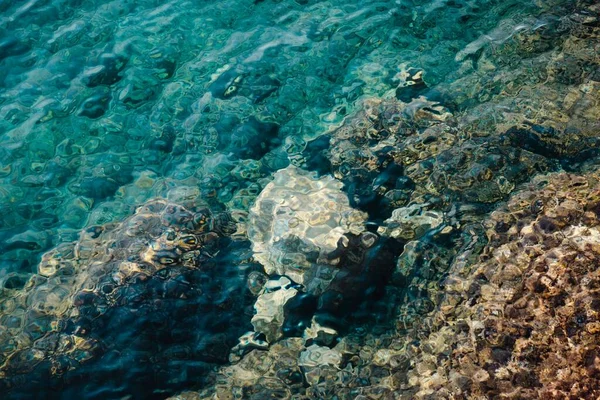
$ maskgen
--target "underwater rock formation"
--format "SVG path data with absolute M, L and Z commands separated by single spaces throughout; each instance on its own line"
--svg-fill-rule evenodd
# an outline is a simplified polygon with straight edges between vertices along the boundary
M 238 362 L 218 370 L 215 386 L 180 397 L 194 399 L 228 398 L 230 392 L 241 398 L 271 394 L 293 399 L 359 399 L 599 398 L 598 264 L 600 259 L 598 146 L 600 82 L 597 46 L 600 24 L 598 3 L 570 2 L 559 17 L 554 13 L 502 27 L 479 38 L 455 55 L 461 67 L 443 83 L 431 86 L 427 70 L 408 69 L 408 76 L 395 91 L 395 99 L 365 99 L 358 111 L 347 116 L 341 126 L 308 143 L 299 164 L 342 181 L 352 207 L 366 212 L 378 223 L 378 234 L 407 240 L 385 293 L 395 320 L 388 326 L 377 321 L 387 316 L 373 311 L 372 320 L 328 344 L 331 354 L 341 354 L 340 362 L 314 347 L 314 363 L 307 363 L 307 343 L 295 338 L 284 339 L 264 350 L 253 350 Z M 320 335 L 326 340 L 325 332 L 310 328 L 305 330 L 305 337 Z M 293 371 L 294 381 L 276 372 Z
M 310 293 L 320 294 L 334 276 L 335 266 L 340 260 L 327 258 L 338 246 L 339 241 L 346 232 L 357 235 L 365 230 L 366 214 L 350 207 L 346 194 L 341 189 L 343 184 L 328 175 L 317 179 L 316 174 L 307 172 L 293 166 L 275 172 L 274 180 L 263 189 L 250 211 L 248 233 L 256 259 L 264 266 L 267 274 L 288 275 L 294 282 L 304 285 Z M 316 268 L 316 264 L 332 266 L 322 273 L 323 278 Z
M 173 185 L 195 185 L 206 200 L 242 213 L 249 210 L 273 172 L 292 162 L 307 141 L 328 132 L 308 145 L 305 169 L 331 175 L 345 185 L 330 192 L 338 205 L 361 215 L 360 234 L 318 220 L 314 231 L 276 224 L 304 211 L 320 216 L 318 202 L 303 202 L 265 220 L 265 232 L 278 225 L 281 239 L 265 236 L 256 255 L 269 273 L 244 274 L 254 266 L 236 264 L 249 249 L 218 234 L 217 245 L 172 253 L 173 245 L 159 235 L 138 243 L 113 224 L 48 254 L 33 280 L 16 273 L 4 278 L 1 306 L 3 385 L 47 386 L 41 374 L 54 373 L 68 381 L 87 381 L 117 397 L 175 388 L 165 381 L 200 385 L 208 367 L 226 360 L 232 338 L 249 329 L 254 304 L 254 325 L 272 344 L 244 338 L 264 350 L 251 350 L 238 363 L 218 369 L 215 386 L 218 398 L 428 398 L 561 397 L 596 397 L 595 272 L 587 263 L 596 263 L 595 199 L 581 200 L 577 187 L 537 197 L 542 187 L 567 187 L 564 181 L 534 182 L 512 213 L 505 210 L 487 216 L 533 175 L 561 169 L 580 173 L 598 160 L 600 75 L 598 43 L 599 9 L 597 1 L 457 1 L 309 2 L 289 2 L 203 2 L 82 2 L 81 7 L 60 7 L 60 2 L 2 2 L 10 37 L 1 41 L 4 90 L 1 96 L 2 153 L 0 203 L 5 270 L 27 270 L 66 225 L 75 231 L 109 207 L 124 209 L 154 196 L 150 176 L 173 178 Z M 372 290 L 385 291 L 387 307 L 395 311 L 397 326 L 380 329 L 388 314 L 370 308 L 368 321 L 338 336 L 339 316 L 359 307 Z M 106 257 L 106 243 L 119 250 L 123 270 Z M 570 196 L 573 190 L 576 205 L 566 200 L 554 207 L 552 196 Z M 115 374 L 127 384 L 107 388 Z M 394 264 L 389 262 L 407 239 L 403 253 Z M 81 254 L 88 261 L 73 263 L 71 254 Z M 337 183 L 307 173 L 311 181 Z M 488 246 L 480 220 L 487 218 Z M 397 265 L 387 287 L 388 266 Z M 76 386 L 65 397 L 82 397 Z M 246 299 L 246 290 L 261 297 Z M 596 187 L 591 174 L 586 185 Z
M 252 243 L 254 258 L 263 265 L 266 273 L 272 278 L 264 287 L 255 304 L 256 313 L 252 320 L 256 332 L 264 334 L 268 342 L 273 342 L 283 336 L 284 324 L 288 325 L 288 329 L 303 331 L 305 323 L 296 320 L 286 321 L 286 315 L 291 313 L 290 308 L 295 307 L 310 318 L 311 308 L 328 321 L 333 316 L 342 316 L 353 308 L 349 303 L 364 296 L 364 291 L 376 291 L 390 276 L 393 254 L 400 251 L 402 245 L 387 243 L 376 234 L 366 230 L 366 214 L 350 207 L 347 196 L 341 189 L 343 184 L 330 176 L 317 177 L 316 173 L 309 173 L 291 165 L 274 174 L 274 180 L 265 186 L 251 209 L 248 224 L 248 237 Z M 315 333 L 315 339 L 323 335 Z
M 450 79 L 436 88 L 446 96 L 450 96 L 459 109 L 468 111 L 460 119 L 466 133 L 478 136 L 510 131 L 513 145 L 550 158 L 556 158 L 564 169 L 572 170 L 573 166 L 598 155 L 598 142 L 597 137 L 599 109 L 597 103 L 600 87 L 597 72 L 600 67 L 600 59 L 596 50 L 600 26 L 597 2 L 575 1 L 568 4 L 562 15 L 551 13 L 541 16 L 538 20 L 525 23 L 496 37 L 482 36 L 484 44 L 473 56 L 462 59 L 462 67 L 456 71 L 457 79 Z M 463 71 L 474 71 L 467 74 Z
M 530 151 L 516 128 L 502 135 L 487 137 L 471 138 L 463 136 L 459 120 L 440 104 L 422 97 L 407 104 L 394 99 L 367 99 L 362 110 L 347 119 L 341 127 L 330 134 L 328 147 L 324 151 L 335 176 L 345 184 L 353 204 L 379 217 L 385 208 L 404 206 L 410 203 L 434 202 L 437 208 L 444 210 L 457 201 L 488 204 L 504 199 L 516 185 L 525 181 L 534 174 L 547 172 L 557 168 L 558 164 L 539 151 Z
M 283 335 L 282 328 L 285 322 L 287 315 L 285 307 L 287 303 L 299 293 L 297 286 L 284 275 L 278 279 L 269 280 L 265 285 L 262 292 L 260 293 L 254 306 L 256 312 L 252 318 L 252 323 L 256 332 L 264 334 L 265 338 L 268 343 L 273 343 Z
M 230 257 L 237 257 L 246 250 L 228 238 L 237 228 L 226 213 L 213 213 L 198 199 L 184 199 L 181 205 L 157 198 L 140 206 L 133 215 L 122 222 L 90 227 L 82 232 L 78 241 L 61 245 L 45 254 L 36 274 L 29 279 L 8 275 L 3 279 L 0 306 L 0 385 L 6 393 L 17 397 L 23 384 L 30 390 L 40 384 L 40 390 L 59 390 L 63 381 L 71 382 L 65 389 L 81 394 L 74 382 L 86 379 L 92 398 L 102 392 L 94 392 L 94 383 L 100 386 L 107 373 L 113 380 L 116 373 L 128 381 L 152 379 L 159 386 L 168 387 L 171 383 L 159 379 L 162 369 L 177 370 L 177 359 L 194 358 L 195 374 L 213 364 L 226 361 L 230 349 L 249 324 L 244 324 L 245 303 L 248 307 L 253 299 L 247 290 L 245 277 L 252 264 L 241 266 L 233 264 Z M 227 323 L 233 318 L 239 321 L 237 329 Z M 57 386 L 48 389 L 48 381 Z M 220 250 L 230 254 L 220 257 Z M 128 365 L 135 358 L 135 365 Z
M 392 216 L 384 221 L 384 225 L 379 228 L 379 232 L 383 235 L 395 238 L 401 238 L 407 240 L 418 238 L 441 225 L 444 221 L 444 216 L 442 212 L 434 210 L 428 210 L 427 204 L 414 204 L 409 206 L 397 208 L 392 211 Z
M 450 269 L 448 277 L 442 282 L 444 293 L 433 312 L 413 329 L 401 354 L 411 362 L 406 371 L 406 380 L 401 388 L 411 391 L 415 398 L 448 398 L 456 396 L 493 398 L 500 395 L 507 398 L 597 398 L 600 388 L 598 363 L 599 339 L 597 307 L 600 303 L 597 266 L 600 259 L 599 203 L 600 181 L 597 173 L 581 176 L 562 173 L 536 178 L 485 222 L 489 242 L 479 262 L 473 265 L 457 262 Z
M 485 221 L 488 241 L 478 261 L 464 262 L 471 257 L 462 255 L 455 258 L 439 288 L 429 286 L 434 304 L 414 325 L 366 335 L 346 335 L 331 348 L 313 345 L 305 348 L 300 338 L 283 339 L 267 350 L 252 350 L 239 363 L 221 368 L 214 386 L 198 393 L 189 393 L 176 397 L 182 399 L 227 398 L 231 394 L 253 399 L 253 393 L 277 393 L 283 398 L 317 399 L 335 395 L 349 400 L 358 396 L 407 399 L 494 398 L 596 398 L 600 393 L 598 353 L 600 349 L 598 273 L 597 267 L 600 259 L 600 174 L 576 175 L 560 173 L 537 177 L 514 195 Z
M 394 99 L 366 99 L 355 114 L 346 118 L 342 126 L 314 142 L 318 143 L 327 138 L 328 142 L 320 152 L 323 156 L 322 160 L 328 160 L 332 174 L 344 183 L 352 205 L 368 211 L 376 216 L 384 209 L 390 206 L 395 207 L 406 205 L 415 186 L 412 178 L 406 176 L 407 168 L 418 161 L 425 160 L 451 147 L 457 140 L 457 132 L 453 125 L 451 113 L 438 103 L 419 98 L 408 105 Z M 309 143 L 305 152 L 308 166 L 314 163 L 315 153 L 314 144 Z
M 238 364 L 223 367 L 222 373 L 216 381 L 214 386 L 204 392 L 185 392 L 169 399 L 176 400 L 196 400 L 213 398 L 224 399 L 229 399 L 237 397 L 247 399 L 257 399 L 273 397 L 285 399 L 291 397 L 293 391 L 303 390 L 304 382 L 303 372 L 297 361 L 300 356 L 303 346 L 301 338 L 286 338 L 272 345 L 268 351 L 252 350 Z

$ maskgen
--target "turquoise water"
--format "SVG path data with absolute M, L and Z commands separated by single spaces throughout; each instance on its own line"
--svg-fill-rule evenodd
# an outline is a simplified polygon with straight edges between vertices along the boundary
M 399 207 L 423 201 L 430 211 L 451 214 L 464 203 L 462 226 L 482 218 L 518 186 L 537 174 L 558 170 L 583 171 L 595 155 L 541 145 L 522 131 L 508 131 L 521 116 L 543 126 L 544 121 L 558 121 L 556 130 L 575 125 L 595 129 L 595 113 L 576 105 L 564 112 L 563 99 L 571 86 L 579 85 L 598 68 L 592 50 L 573 62 L 556 56 L 571 28 L 564 18 L 576 6 L 574 1 L 460 0 L 369 1 L 255 0 L 196 1 L 0 0 L 0 280 L 5 300 L 17 295 L 43 263 L 42 254 L 80 239 L 82 229 L 124 221 L 151 198 L 163 198 L 176 203 L 191 196 L 201 198 L 214 215 L 227 211 L 237 223 L 245 223 L 252 205 L 276 172 L 291 165 L 340 179 L 353 207 L 364 211 L 373 232 Z M 209 372 L 217 365 L 229 363 L 228 353 L 243 333 L 251 330 L 254 297 L 245 290 L 249 272 L 262 272 L 243 231 L 223 241 L 203 272 L 186 272 L 173 279 L 193 283 L 186 295 L 167 296 L 147 282 L 133 284 L 150 304 L 163 298 L 165 303 L 150 311 L 120 315 L 120 305 L 96 315 L 90 328 L 97 339 L 109 344 L 89 362 L 80 360 L 55 377 L 47 367 L 7 369 L 3 374 L 7 396 L 17 398 L 159 398 L 210 385 Z M 466 172 L 456 153 L 436 158 L 418 165 L 362 171 L 336 163 L 335 132 L 373 98 L 392 98 L 419 109 L 418 101 L 429 102 L 456 116 L 456 124 L 448 123 L 458 153 L 472 154 L 477 165 Z M 28 316 L 9 329 L 5 318 L 1 342 L 17 332 L 31 342 L 60 329 L 49 323 L 35 336 L 28 327 Z M 485 173 L 485 167 L 508 183 L 470 189 L 467 180 Z M 423 238 L 455 255 L 461 233 L 443 244 L 432 227 Z M 402 237 L 389 244 L 389 262 L 393 264 L 411 237 Z M 433 170 L 429 195 L 413 195 L 425 171 Z M 301 324 L 285 332 L 299 337 L 310 316 L 300 316 Z M 368 324 L 379 317 L 363 310 L 355 320 Z M 372 193 L 395 184 L 397 191 L 385 198 Z M 540 109 L 538 102 L 545 97 L 560 110 Z M 530 159 L 501 146 L 511 146 L 533 154 Z M 209 301 L 202 297 L 209 291 L 222 293 Z M 14 347 L 2 345 L 4 362 Z M 498 132 L 502 144 L 487 141 Z M 439 279 L 420 271 L 423 281 Z M 426 141 L 415 153 L 430 151 Z M 5 303 L 2 315 L 15 315 Z M 195 334 L 177 334 L 184 326 Z M 100 276 L 90 288 L 100 290 Z M 311 308 L 313 299 L 297 306 Z M 220 345 L 219 355 L 207 354 Z M 238 307 L 220 307 L 233 301 Z M 157 287 L 166 284 L 152 277 Z M 390 272 L 385 276 L 399 285 Z
M 353 110 L 359 96 L 381 95 L 395 87 L 401 64 L 424 69 L 432 85 L 457 79 L 456 54 L 495 29 L 501 42 L 522 24 L 534 25 L 538 7 L 517 2 L 466 2 L 450 6 L 442 2 L 321 3 L 271 2 L 168 3 L 136 2 L 31 2 L 3 4 L 2 159 L 2 224 L 4 241 L 24 243 L 3 257 L 9 268 L 33 268 L 40 252 L 74 236 L 84 226 L 121 218 L 146 199 L 160 192 L 158 180 L 195 184 L 203 190 L 216 192 L 217 200 L 234 208 L 248 208 L 235 192 L 281 167 L 302 150 L 306 141 L 318 136 Z M 240 76 L 239 88 L 226 97 L 225 93 Z M 250 149 L 241 151 L 248 140 Z M 257 138 L 265 130 L 267 138 Z

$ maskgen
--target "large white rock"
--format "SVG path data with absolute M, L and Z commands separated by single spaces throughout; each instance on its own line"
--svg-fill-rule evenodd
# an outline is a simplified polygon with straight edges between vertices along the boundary
M 317 177 L 316 173 L 307 172 L 292 165 L 275 173 L 274 178 L 262 191 L 250 211 L 248 229 L 248 236 L 251 241 L 255 259 L 263 265 L 267 274 L 272 275 L 276 274 L 288 276 L 297 283 L 304 285 L 306 292 L 318 295 L 324 291 L 337 273 L 336 263 L 340 261 L 328 255 L 337 248 L 338 241 L 346 233 L 358 234 L 363 231 L 367 215 L 351 207 L 347 196 L 341 189 L 343 184 L 330 176 Z

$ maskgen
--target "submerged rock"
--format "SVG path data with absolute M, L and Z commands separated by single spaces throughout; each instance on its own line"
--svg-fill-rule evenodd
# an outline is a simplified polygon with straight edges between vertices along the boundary
M 364 101 L 362 109 L 347 119 L 341 127 L 329 134 L 329 146 L 320 152 L 330 161 L 332 173 L 346 185 L 352 205 L 367 211 L 375 218 L 390 218 L 384 211 L 404 206 L 425 207 L 427 202 L 443 212 L 456 202 L 491 204 L 503 200 L 520 183 L 537 173 L 543 173 L 557 169 L 558 165 L 550 155 L 536 150 L 523 139 L 518 138 L 519 130 L 513 127 L 505 134 L 496 136 L 484 131 L 485 137 L 468 137 L 464 135 L 460 120 L 441 104 L 420 97 L 407 104 L 394 99 L 368 99 Z M 565 142 L 572 140 L 555 134 Z M 315 157 L 307 152 L 308 162 Z
M 445 294 L 432 314 L 424 320 L 422 326 L 416 326 L 411 336 L 420 337 L 419 343 L 408 348 L 406 354 L 413 361 L 408 377 L 408 386 L 418 388 L 415 398 L 427 398 L 434 393 L 444 398 L 454 395 L 491 398 L 500 395 L 510 398 L 560 398 L 565 397 L 596 398 L 599 386 L 596 355 L 598 351 L 598 317 L 594 307 L 600 301 L 596 292 L 597 266 L 600 259 L 600 233 L 598 226 L 599 177 L 597 173 L 581 176 L 563 173 L 536 178 L 525 190 L 513 196 L 506 206 L 493 213 L 485 223 L 489 240 L 480 261 L 473 265 L 454 263 L 444 284 Z
M 597 398 L 598 394 L 599 317 L 597 310 L 600 299 L 597 289 L 599 278 L 596 266 L 600 261 L 600 174 L 577 175 L 561 173 L 537 177 L 523 187 L 484 221 L 488 242 L 478 259 L 474 243 L 463 246 L 464 253 L 455 257 L 439 285 L 424 286 L 423 290 L 431 291 L 432 307 L 422 312 L 418 323 L 386 331 L 347 335 L 331 348 L 313 344 L 307 347 L 300 338 L 284 339 L 265 351 L 253 350 L 238 363 L 219 370 L 217 385 L 197 394 L 198 398 L 225 398 L 225 393 L 239 393 L 244 398 L 260 388 L 262 394 L 282 393 L 283 398 L 318 398 L 335 395 L 349 399 L 367 393 L 384 398 L 416 399 L 485 398 Z
M 311 368 L 326 365 L 338 366 L 341 362 L 341 353 L 337 350 L 322 346 L 315 345 L 311 345 L 304 350 L 300 355 L 299 360 L 299 365 L 306 368 Z
M 254 256 L 265 268 L 267 274 L 287 275 L 295 282 L 304 285 L 310 293 L 321 294 L 334 277 L 339 259 L 327 257 L 338 247 L 338 243 L 345 233 L 360 234 L 365 228 L 366 214 L 350 207 L 348 199 L 342 190 L 342 183 L 329 176 L 317 178 L 316 174 L 304 171 L 294 166 L 290 166 L 274 174 L 274 180 L 265 187 L 258 197 L 250 212 L 248 234 L 254 252 Z
M 598 398 L 598 360 L 597 265 L 600 257 L 598 148 L 599 89 L 598 80 L 598 5 L 588 1 L 547 5 L 551 12 L 541 15 L 508 18 L 461 49 L 448 49 L 456 59 L 445 78 L 425 68 L 407 68 L 391 98 L 364 98 L 357 111 L 344 116 L 344 122 L 308 144 L 296 164 L 342 181 L 351 207 L 368 213 L 381 235 L 408 239 L 384 294 L 394 317 L 389 325 L 377 323 L 389 316 L 377 308 L 367 323 L 332 340 L 335 330 L 316 320 L 304 331 L 304 341 L 284 338 L 266 351 L 252 351 L 237 364 L 218 369 L 218 391 L 208 387 L 200 398 L 235 396 L 251 399 L 254 393 L 294 398 L 387 399 Z M 407 18 L 405 28 L 431 33 L 437 21 L 415 24 L 416 6 L 396 18 Z M 301 371 L 302 383 L 290 383 L 278 375 L 278 351 L 291 366 L 281 370 Z M 455 8 L 462 24 L 472 18 L 470 6 L 449 2 L 443 9 Z M 342 354 L 332 363 L 317 354 Z M 293 358 L 278 345 L 294 347 Z M 316 351 L 313 364 L 307 346 Z
M 287 277 L 282 277 L 277 280 L 268 281 L 264 289 L 258 298 L 254 306 L 256 313 L 252 319 L 252 323 L 256 332 L 263 333 L 270 344 L 282 336 L 281 328 L 284 324 L 286 315 L 285 308 L 286 303 L 298 293 L 298 289 L 294 288 L 292 283 Z
M 317 318 L 333 332 L 338 319 L 354 309 L 364 300 L 380 289 L 390 276 L 394 255 L 401 251 L 401 244 L 384 240 L 377 235 L 366 230 L 366 214 L 350 207 L 348 198 L 342 190 L 342 183 L 329 176 L 317 177 L 316 173 L 309 173 L 292 165 L 275 173 L 274 180 L 264 188 L 251 210 L 248 225 L 248 236 L 252 244 L 255 259 L 263 265 L 267 274 L 273 277 L 260 294 L 255 306 L 257 312 L 253 319 L 253 324 L 257 332 L 264 334 L 269 342 L 273 342 L 284 335 L 284 331 L 301 334 L 315 312 Z M 313 338 L 322 336 L 316 332 Z
M 193 366 L 194 370 L 227 360 L 229 350 L 248 324 L 243 322 L 244 304 L 251 304 L 245 283 L 246 270 L 251 268 L 250 264 L 242 268 L 234 263 L 240 246 L 226 238 L 235 231 L 235 225 L 227 214 L 211 213 L 200 200 L 188 199 L 182 205 L 159 199 L 150 201 L 137 209 L 135 214 L 121 222 L 91 227 L 83 231 L 76 242 L 63 244 L 45 254 L 36 274 L 21 285 L 15 285 L 10 276 L 3 280 L 0 311 L 0 385 L 8 396 L 19 396 L 22 383 L 26 382 L 28 391 L 35 387 L 45 391 L 49 382 L 59 391 L 61 379 L 71 382 L 67 389 L 81 394 L 85 392 L 77 383 L 93 372 L 101 380 L 86 384 L 91 392 L 103 379 L 104 374 L 120 375 L 125 380 L 145 379 L 150 374 L 160 374 L 163 368 L 181 369 L 180 373 Z M 162 387 L 176 386 L 178 382 L 158 381 Z M 179 362 L 176 368 L 172 363 L 194 357 L 194 363 Z M 224 321 L 238 320 L 238 327 L 232 327 Z M 136 361 L 125 370 L 133 357 Z
M 392 216 L 384 222 L 384 226 L 379 229 L 381 233 L 395 238 L 400 237 L 407 240 L 421 237 L 427 232 L 438 227 L 443 223 L 444 219 L 443 213 L 433 210 L 427 210 L 428 205 L 414 204 L 410 206 L 398 208 L 392 211 Z
M 217 398 L 227 398 L 232 395 L 242 398 L 268 398 L 269 396 L 283 399 L 290 398 L 292 393 L 303 390 L 304 378 L 301 368 L 298 364 L 298 359 L 304 347 L 300 338 L 286 338 L 272 345 L 268 351 L 254 350 L 249 353 L 237 364 L 223 367 L 223 379 L 218 382 L 214 388 L 210 388 L 205 392 L 200 392 L 199 398 L 211 398 L 213 394 Z

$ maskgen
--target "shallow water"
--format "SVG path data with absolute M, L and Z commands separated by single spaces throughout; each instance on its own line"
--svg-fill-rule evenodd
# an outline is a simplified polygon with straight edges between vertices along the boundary
M 337 169 L 326 164 L 318 140 L 342 125 L 345 118 L 360 110 L 366 98 L 394 97 L 407 104 L 420 97 L 440 103 L 456 116 L 466 115 L 461 124 L 490 131 L 503 124 L 495 116 L 506 112 L 521 86 L 543 86 L 549 77 L 538 65 L 567 29 L 562 22 L 574 2 L 566 0 L 535 2 L 512 0 L 315 1 L 309 0 L 140 1 L 62 0 L 0 1 L 0 278 L 7 298 L 19 291 L 31 274 L 37 273 L 44 252 L 79 239 L 82 228 L 123 221 L 139 206 L 156 196 L 177 202 L 186 192 L 203 199 L 214 213 L 225 210 L 242 220 L 275 172 L 292 164 L 327 175 Z M 219 316 L 218 306 L 197 304 L 202 294 L 188 295 L 196 299 L 185 304 L 172 298 L 155 311 L 124 317 L 117 310 L 103 314 L 103 325 L 93 333 L 115 344 L 115 349 L 57 379 L 37 371 L 31 389 L 19 388 L 21 377 L 10 384 L 14 398 L 121 398 L 164 398 L 185 389 L 199 389 L 214 366 L 227 362 L 227 356 L 203 357 L 202 336 L 228 331 L 223 343 L 226 354 L 242 333 L 251 329 L 252 300 L 220 322 L 186 316 L 185 312 Z M 513 185 L 487 197 L 472 193 L 449 179 L 440 186 L 453 188 L 449 195 L 457 204 L 473 202 L 487 211 L 535 173 L 564 169 L 580 160 L 557 154 L 542 162 L 505 174 Z M 258 265 L 239 267 L 252 253 L 244 237 L 223 244 L 216 263 L 235 272 L 180 279 L 203 282 L 213 279 L 228 299 L 246 279 L 249 270 L 260 270 Z M 396 206 L 364 200 L 372 189 L 370 180 L 365 187 L 340 173 L 352 206 L 366 210 L 372 223 L 380 226 Z M 543 38 L 540 49 L 510 47 L 532 32 Z M 481 165 L 522 162 L 505 152 L 496 159 L 477 158 Z M 406 74 L 410 69 L 424 71 L 424 82 L 406 86 Z M 564 87 L 581 82 L 566 67 L 559 76 Z M 144 334 L 162 319 L 171 321 L 155 336 Z M 595 64 L 577 64 L 582 76 L 593 72 Z M 197 334 L 177 336 L 182 323 Z M 132 335 L 141 335 L 149 344 L 133 343 Z M 579 110 L 572 107 L 568 118 L 578 120 Z M 450 213 L 447 199 L 443 199 L 439 210 Z M 151 303 L 157 291 L 143 289 Z M 538 154 L 534 143 L 524 149 Z M 452 248 L 458 239 L 439 246 Z

